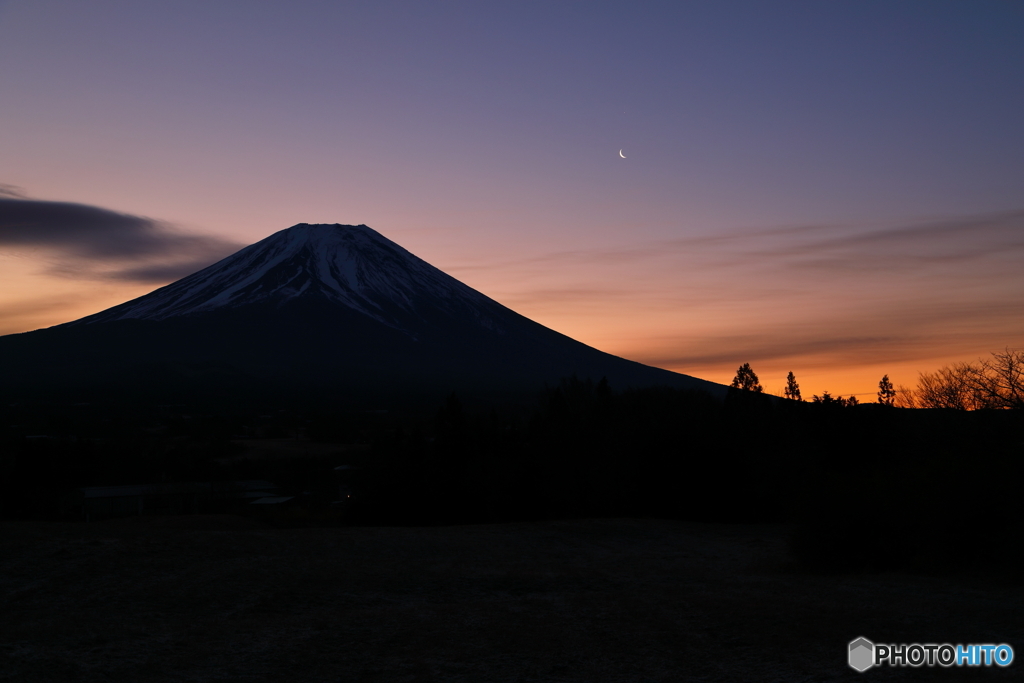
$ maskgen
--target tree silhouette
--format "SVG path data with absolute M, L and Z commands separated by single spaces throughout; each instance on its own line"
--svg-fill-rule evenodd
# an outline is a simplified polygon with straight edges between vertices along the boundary
M 859 404 L 858 399 L 852 394 L 848 399 L 841 396 L 833 397 L 828 391 L 824 391 L 821 396 L 815 395 L 812 398 L 812 403 L 824 405 L 831 407 L 852 407 Z
M 798 401 L 803 401 L 799 385 L 796 381 L 794 373 L 790 371 L 787 376 L 787 383 L 785 389 L 785 398 Z
M 915 409 L 922 407 L 914 389 L 901 384 L 896 386 L 894 402 L 894 406 L 898 407 Z
M 1006 348 L 1003 353 L 992 353 L 993 359 L 981 360 L 974 377 L 975 393 L 980 395 L 981 401 L 986 407 L 1024 409 L 1024 351 Z
M 879 383 L 878 398 L 878 403 L 882 405 L 890 407 L 894 406 L 897 393 L 887 374 L 885 374 Z
M 896 389 L 895 404 L 904 407 L 931 408 L 948 408 L 966 411 L 984 409 L 1024 408 L 1024 351 L 1006 348 L 1003 353 L 992 353 L 992 359 L 982 359 L 975 363 L 960 362 L 945 366 L 932 373 L 920 373 L 916 390 L 910 390 L 901 386 Z
M 812 402 L 818 404 L 834 405 L 837 401 L 828 391 L 823 391 L 823 393 L 821 396 L 815 395 L 812 396 Z
M 922 408 L 944 408 L 962 410 L 972 410 L 989 407 L 989 402 L 983 391 L 979 391 L 979 387 L 985 385 L 985 374 L 978 365 L 967 363 L 956 363 L 942 367 L 934 373 L 919 373 L 919 377 L 916 396 Z
M 763 388 L 760 383 L 758 378 L 748 363 L 745 363 L 738 368 L 737 373 L 730 386 L 730 387 L 758 393 L 763 393 Z

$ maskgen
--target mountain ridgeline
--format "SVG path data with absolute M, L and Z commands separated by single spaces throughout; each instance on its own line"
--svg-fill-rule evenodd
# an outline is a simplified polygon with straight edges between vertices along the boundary
M 100 399 L 165 402 L 270 400 L 279 402 L 312 401 L 359 404 L 369 401 L 432 399 L 452 391 L 493 396 L 532 393 L 567 376 L 602 378 L 619 388 L 663 385 L 724 395 L 726 387 L 605 354 L 523 317 L 437 269 L 366 226 L 300 224 L 274 234 L 202 270 L 141 297 L 84 318 L 47 329 L 0 337 L 0 370 L 4 400 L 87 401 Z

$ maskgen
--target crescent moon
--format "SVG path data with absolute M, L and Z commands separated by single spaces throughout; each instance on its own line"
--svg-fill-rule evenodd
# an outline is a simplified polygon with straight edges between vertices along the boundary
M 619 153 L 620 157 L 624 159 L 626 158 L 621 149 L 620 149 Z

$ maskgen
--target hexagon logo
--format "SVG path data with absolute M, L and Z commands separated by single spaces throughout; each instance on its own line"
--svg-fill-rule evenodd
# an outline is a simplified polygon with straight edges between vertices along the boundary
M 859 672 L 865 671 L 874 665 L 874 644 L 862 636 L 849 643 L 848 660 L 849 666 Z

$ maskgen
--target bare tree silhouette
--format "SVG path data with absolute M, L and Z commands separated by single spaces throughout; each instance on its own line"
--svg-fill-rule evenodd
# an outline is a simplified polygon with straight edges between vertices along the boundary
M 914 389 L 901 384 L 896 386 L 896 394 L 894 400 L 894 407 L 909 408 L 913 409 L 921 407 L 918 400 Z
M 921 408 L 945 408 L 961 410 L 972 410 L 987 407 L 978 390 L 985 382 L 979 367 L 968 363 L 956 363 L 941 368 L 933 373 L 919 373 L 916 395 Z
M 901 385 L 896 388 L 893 404 L 900 407 L 923 408 L 946 408 L 960 410 L 997 409 L 1024 409 L 1024 351 L 1007 348 L 1002 352 L 993 352 L 990 359 L 981 359 L 975 363 L 960 362 L 945 366 L 932 373 L 920 373 L 916 390 L 911 390 Z M 879 397 L 881 403 L 882 387 L 880 383 Z
M 992 358 L 981 360 L 974 380 L 976 383 L 974 388 L 980 399 L 987 407 L 1024 409 L 1024 351 L 1006 348 L 1002 353 L 992 353 Z

